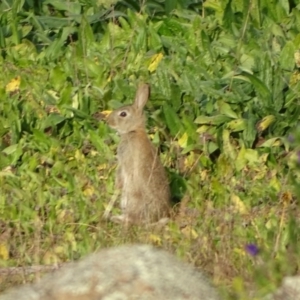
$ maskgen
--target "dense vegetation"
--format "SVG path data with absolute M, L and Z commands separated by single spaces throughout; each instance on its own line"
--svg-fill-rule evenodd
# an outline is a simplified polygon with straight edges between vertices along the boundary
M 300 267 L 298 186 L 300 157 L 297 146 L 300 141 L 297 125 L 299 121 L 300 53 L 300 1 L 236 0 L 101 1 L 91 0 L 57 1 L 7 0 L 0 3 L 0 142 L 0 267 L 55 263 L 77 259 L 100 248 L 127 243 L 151 243 L 164 248 L 207 272 L 228 299 L 258 299 L 278 286 L 283 276 L 296 274 Z M 173 221 L 162 231 L 158 232 L 135 228 L 125 233 L 121 227 L 102 220 L 102 215 L 114 191 L 115 153 L 118 137 L 105 123 L 92 117 L 97 113 L 131 102 L 139 82 L 150 82 L 152 90 L 151 100 L 147 107 L 149 135 L 161 151 L 161 158 L 169 173 L 175 204 Z M 16 282 L 15 278 L 1 278 L 1 290 Z M 23 277 L 22 281 L 31 281 L 32 277 Z

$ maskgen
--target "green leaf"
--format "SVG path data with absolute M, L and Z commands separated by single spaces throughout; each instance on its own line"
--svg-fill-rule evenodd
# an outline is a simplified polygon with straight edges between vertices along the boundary
M 213 153 L 218 149 L 219 149 L 218 145 L 214 142 L 213 141 L 209 141 L 207 146 L 207 150 L 208 154 L 212 154 Z
M 213 125 L 219 125 L 227 122 L 232 119 L 231 118 L 225 115 L 218 115 L 214 116 L 198 116 L 195 121 L 196 124 L 202 124 Z
M 210 44 L 211 43 L 209 38 L 208 36 L 204 30 L 202 30 L 201 33 L 201 39 L 203 50 L 208 51 L 210 54 L 211 49 Z
M 245 166 L 246 168 L 247 163 L 247 159 L 245 157 L 246 150 L 244 146 L 242 146 L 239 152 L 235 161 L 235 167 L 237 171 L 241 171 Z
M 217 103 L 219 110 L 220 113 L 234 119 L 238 118 L 238 115 L 234 112 L 229 104 L 221 100 L 220 99 Z
M 66 117 L 60 115 L 55 113 L 51 113 L 42 123 L 42 128 L 46 128 L 50 127 L 55 126 L 66 120 Z
M 148 39 L 149 43 L 148 47 L 156 51 L 160 51 L 162 47 L 162 42 L 160 37 L 155 30 L 152 29 L 154 28 L 149 28 L 148 30 L 149 34 L 149 38 Z
M 2 150 L 2 152 L 8 155 L 10 155 L 16 152 L 18 148 L 18 144 L 13 144 L 15 145 L 10 145 L 10 146 L 5 148 L 5 149 Z
M 60 67 L 57 66 L 51 70 L 50 73 L 50 80 L 52 85 L 53 83 L 54 89 L 58 91 L 62 88 L 65 83 L 66 79 L 66 75 Z
M 3 154 L 4 153 L 0 153 L 0 170 L 4 170 L 5 168 L 5 167 L 9 166 L 10 162 L 10 160 L 8 156 Z M 0 177 L 3 176 L 16 176 L 14 175 L 10 172 L 0 171 Z
M 254 0 L 251 2 L 248 3 L 251 5 L 250 15 L 251 14 L 252 19 L 256 21 L 257 27 L 259 28 L 261 27 L 262 13 L 261 1 L 259 0 Z
M 285 90 L 287 84 L 286 83 L 283 79 L 282 81 L 282 76 L 285 76 L 282 74 L 282 70 L 279 67 L 274 70 L 273 68 L 273 74 L 274 74 L 272 79 L 273 91 L 274 107 L 276 112 L 280 112 L 287 99 L 287 96 L 285 92 L 284 94 L 284 88 Z
M 9 156 L 9 160 L 11 165 L 15 165 L 22 155 L 23 153 L 22 147 L 20 143 L 19 144 L 15 144 L 8 147 L 2 150 L 2 153 L 4 153 Z
M 172 136 L 176 136 L 181 130 L 181 123 L 179 118 L 174 109 L 167 104 L 164 104 L 163 107 L 163 112 L 166 124 L 171 133 Z
M 176 8 L 177 0 L 166 0 L 164 1 L 165 5 L 165 10 L 166 14 L 169 14 Z
M 255 165 L 255 164 L 260 162 L 259 159 L 258 151 L 253 149 L 246 149 L 245 152 L 245 157 L 250 165 Z
M 58 10 L 66 11 L 70 13 L 72 15 L 79 15 L 81 12 L 81 4 L 76 2 L 63 1 L 57 0 L 47 0 L 42 4 L 49 4 Z
M 38 33 L 42 34 L 43 33 L 44 35 L 43 28 L 43 27 L 54 28 L 61 28 L 70 25 L 70 20 L 66 18 L 62 18 L 47 16 L 33 16 L 35 15 L 31 16 L 31 21 L 34 23 L 32 24 L 39 27 L 41 31 Z
M 282 138 L 278 137 L 274 137 L 272 138 L 271 138 L 266 141 L 259 146 L 259 147 L 263 148 L 267 148 L 278 147 L 282 145 Z
M 118 23 L 119 21 L 122 27 L 125 31 L 130 31 L 131 29 L 130 25 L 129 24 L 125 18 L 121 16 L 121 17 L 118 18 Z
M 42 58 L 44 55 L 47 59 L 51 60 L 56 58 L 61 55 L 62 55 L 62 47 L 64 43 L 65 42 L 58 39 L 56 39 L 49 45 L 51 46 L 47 47 L 44 53 L 40 53 L 39 57 Z
M 227 29 L 231 29 L 232 24 L 234 20 L 234 17 L 231 6 L 232 6 L 232 0 L 229 0 L 225 8 L 222 20 L 222 22 Z
M 137 29 L 137 35 L 136 33 L 133 45 L 136 52 L 139 52 L 146 49 L 146 29 L 143 27 Z
M 271 102 L 271 95 L 270 91 L 267 87 L 264 82 L 263 82 L 257 77 L 253 75 L 247 73 L 243 73 L 243 76 L 239 76 L 235 78 L 238 78 L 243 79 L 243 77 L 244 77 L 250 80 L 250 81 L 253 85 L 256 91 L 263 101 L 266 101 L 267 103 Z
M 78 118 L 85 120 L 90 120 L 88 119 L 92 120 L 92 117 L 88 114 L 83 111 L 76 109 L 72 107 L 66 107 L 66 110 L 71 111 L 74 115 L 75 116 Z
M 257 133 L 255 125 L 256 125 L 256 119 L 254 115 L 250 113 L 246 121 L 246 127 L 244 131 L 243 130 L 243 135 L 246 147 L 249 148 L 251 148 L 256 138 Z
M 26 0 L 15 0 L 11 2 L 13 3 L 12 7 L 12 11 L 14 16 L 16 17 L 16 16 L 22 9 L 24 5 L 25 1 Z
M 226 124 L 226 128 L 232 132 L 237 132 L 245 130 L 246 126 L 246 122 L 245 119 L 236 119 L 231 121 Z
M 172 95 L 171 84 L 169 78 L 169 74 L 165 69 L 158 67 L 158 68 L 155 73 L 155 74 L 157 77 L 158 81 L 158 85 L 161 92 L 166 99 L 170 99 L 172 101 L 171 97 Z
M 79 30 L 79 37 L 80 47 L 84 56 L 87 56 L 88 52 L 92 46 L 94 44 L 95 40 L 92 28 L 91 27 L 87 20 L 86 15 L 82 15 L 81 22 Z
M 291 41 L 287 41 L 280 54 L 279 60 L 281 67 L 285 70 L 293 71 L 295 65 L 294 54 L 296 50 L 293 42 Z
M 223 145 L 224 154 L 232 160 L 234 160 L 236 157 L 235 149 L 234 148 L 230 141 L 230 132 L 228 130 L 224 129 L 222 133 L 222 137 Z

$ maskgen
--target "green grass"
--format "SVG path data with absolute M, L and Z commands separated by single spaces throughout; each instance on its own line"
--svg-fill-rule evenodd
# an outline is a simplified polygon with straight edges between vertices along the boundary
M 183 200 L 176 206 L 174 219 L 163 231 L 155 232 L 140 228 L 134 228 L 128 232 L 119 226 L 103 221 L 102 216 L 105 207 L 112 195 L 115 163 L 113 150 L 115 146 L 110 138 L 110 133 L 106 132 L 108 146 L 98 150 L 92 145 L 89 135 L 82 137 L 82 146 L 52 140 L 50 146 L 37 150 L 32 142 L 22 141 L 27 146 L 26 153 L 30 153 L 23 164 L 1 172 L 1 230 L 4 237 L 1 241 L 1 267 L 59 263 L 79 258 L 89 253 L 102 248 L 127 243 L 150 243 L 164 248 L 205 271 L 213 278 L 216 284 L 239 296 L 249 290 L 258 290 L 259 294 L 270 290 L 279 284 L 282 276 L 294 273 L 299 262 L 297 256 L 299 252 L 296 218 L 299 214 L 298 206 L 290 204 L 290 187 L 286 181 L 283 168 L 277 165 L 271 169 L 260 166 L 238 173 L 233 172 L 229 164 L 224 164 L 225 159 L 220 158 L 208 167 L 199 163 L 191 170 L 188 160 L 195 160 L 186 155 L 181 174 L 190 174 L 184 179 L 187 185 Z M 255 243 L 261 252 L 257 257 L 253 257 L 245 251 L 246 244 Z M 10 279 L 5 277 L 1 285 L 2 289 L 8 286 Z M 5 256 L 5 247 L 9 252 L 9 257 Z M 32 280 L 32 276 L 21 280 Z
M 91 252 L 107 247 L 128 243 L 149 243 L 163 248 L 207 273 L 228 299 L 258 299 L 278 286 L 284 276 L 297 274 L 299 267 L 299 171 L 299 68 L 296 57 L 300 46 L 299 4 L 286 1 L 274 4 L 262 1 L 249 6 L 245 1 L 165 1 L 164 6 L 157 0 L 140 3 L 129 1 L 112 1 L 111 6 L 95 1 L 54 1 L 36 6 L 29 1 L 9 1 L 0 4 L 0 64 L 1 68 L 0 79 L 0 267 L 61 263 L 78 259 Z M 151 97 L 147 109 L 149 135 L 161 151 L 161 158 L 168 171 L 174 200 L 174 212 L 171 222 L 161 231 L 135 227 L 128 230 L 103 220 L 102 215 L 113 194 L 116 162 L 115 155 L 118 137 L 103 121 L 93 118 L 94 114 L 131 102 L 140 81 L 151 84 Z M 32 281 L 34 276 L 0 276 L 0 291 L 12 285 Z M 245 249 L 253 244 L 260 250 L 256 256 Z M 113 214 L 120 212 L 116 205 Z

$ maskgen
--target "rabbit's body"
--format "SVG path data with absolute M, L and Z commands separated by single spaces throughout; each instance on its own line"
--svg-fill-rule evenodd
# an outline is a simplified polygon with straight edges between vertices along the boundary
M 165 171 L 160 161 L 158 153 L 150 141 L 146 133 L 143 112 L 143 108 L 148 99 L 149 89 L 148 85 L 143 85 L 137 92 L 135 102 L 131 105 L 122 107 L 112 112 L 107 121 L 110 127 L 116 129 L 119 133 L 121 138 L 117 153 L 118 161 L 118 166 L 116 178 L 116 188 L 121 190 L 121 205 L 122 215 L 111 218 L 114 221 L 123 221 L 131 223 L 149 223 L 157 221 L 169 215 L 170 203 L 170 189 Z

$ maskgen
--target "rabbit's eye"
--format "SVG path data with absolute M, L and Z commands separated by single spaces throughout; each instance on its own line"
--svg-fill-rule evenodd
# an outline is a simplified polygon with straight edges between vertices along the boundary
M 121 117 L 126 117 L 127 115 L 128 114 L 124 111 L 123 110 L 120 114 Z

